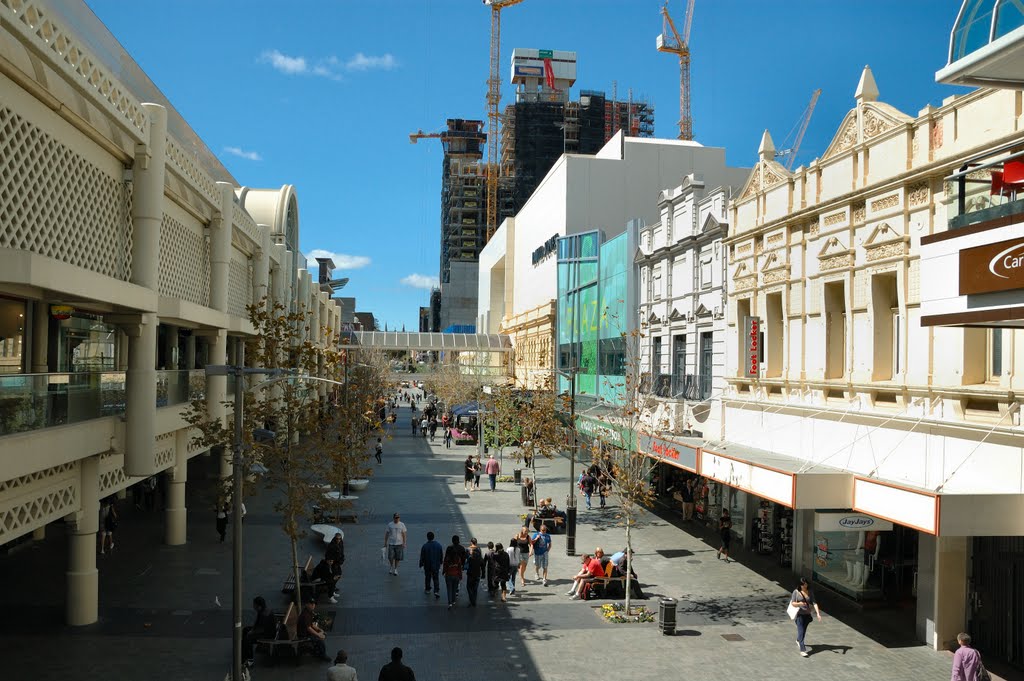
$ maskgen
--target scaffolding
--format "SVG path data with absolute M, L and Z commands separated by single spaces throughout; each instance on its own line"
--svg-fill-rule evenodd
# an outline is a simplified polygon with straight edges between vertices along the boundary
M 447 119 L 447 129 L 440 136 L 444 150 L 442 177 L 440 273 L 442 283 L 450 282 L 450 263 L 454 261 L 476 261 L 485 242 L 486 178 L 482 162 L 482 149 L 486 139 L 482 120 Z

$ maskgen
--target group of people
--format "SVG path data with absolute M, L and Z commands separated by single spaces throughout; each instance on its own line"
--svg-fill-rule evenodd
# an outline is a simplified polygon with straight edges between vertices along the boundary
M 573 584 L 566 594 L 574 600 L 585 600 L 595 594 L 594 587 L 601 584 L 620 586 L 624 589 L 623 578 L 628 572 L 631 578 L 630 588 L 633 597 L 641 599 L 645 598 L 636 577 L 632 562 L 632 553 L 624 549 L 607 557 L 601 547 L 597 547 L 592 554 L 582 554 L 581 559 L 581 569 L 572 579 Z M 613 595 L 605 591 L 604 596 L 610 597 Z
M 490 491 L 495 491 L 497 479 L 501 469 L 500 464 L 495 458 L 491 453 L 486 463 L 481 461 L 481 457 L 479 454 L 474 458 L 471 454 L 466 457 L 464 464 L 464 489 L 471 491 L 480 490 L 480 480 L 483 473 L 488 474 Z
M 483 548 L 474 537 L 470 539 L 468 546 L 463 545 L 458 535 L 452 536 L 450 545 L 445 548 L 437 541 L 433 532 L 427 532 L 427 540 L 421 547 L 418 565 L 424 573 L 424 594 L 434 593 L 434 598 L 440 600 L 440 584 L 442 575 L 446 586 L 448 608 L 454 607 L 464 578 L 470 608 L 476 605 L 480 582 L 484 580 L 489 595 L 493 597 L 499 594 L 502 602 L 506 602 L 509 595 L 516 594 L 517 583 L 521 586 L 527 583 L 526 573 L 531 555 L 534 563 L 536 580 L 548 586 L 548 558 L 552 543 L 546 528 L 532 534 L 525 526 L 505 544 L 489 542 Z M 393 525 L 401 523 L 396 513 L 394 521 L 388 525 L 386 539 L 390 540 L 398 532 L 403 543 L 389 545 L 388 552 L 390 568 L 388 574 L 397 575 L 398 564 L 403 559 L 406 534 L 405 525 L 397 530 Z M 399 550 L 392 551 L 391 546 L 401 546 Z

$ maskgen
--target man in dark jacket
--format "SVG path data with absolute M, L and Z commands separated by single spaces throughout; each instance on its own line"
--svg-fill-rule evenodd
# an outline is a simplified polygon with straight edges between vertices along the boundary
M 484 558 L 475 538 L 472 538 L 470 542 L 466 564 L 467 591 L 471 607 L 475 607 L 479 583 L 484 569 Z
M 439 589 L 439 572 L 441 567 L 443 556 L 443 548 L 441 544 L 435 540 L 435 536 L 433 532 L 427 532 L 427 542 L 422 545 L 420 554 L 419 565 L 424 571 L 425 584 L 424 593 L 429 593 L 431 589 L 431 582 L 433 585 L 433 591 L 436 600 L 440 598 Z
M 334 559 L 328 554 L 314 569 L 312 575 L 312 580 L 318 583 L 318 588 L 328 595 L 329 602 L 333 604 L 337 603 L 338 601 L 335 595 L 336 591 L 336 584 L 340 576 L 335 573 L 334 566 Z
M 243 655 L 246 666 L 253 666 L 253 649 L 257 641 L 263 639 L 273 640 L 276 634 L 277 622 L 271 610 L 267 607 L 267 603 L 263 597 L 259 596 L 253 599 L 253 607 L 256 613 L 256 617 L 252 626 L 243 628 L 243 645 L 245 649 Z
M 403 652 L 401 648 L 396 647 L 391 650 L 391 662 L 382 667 L 378 677 L 378 681 L 415 681 L 415 676 L 413 670 L 409 667 L 402 664 L 402 660 Z

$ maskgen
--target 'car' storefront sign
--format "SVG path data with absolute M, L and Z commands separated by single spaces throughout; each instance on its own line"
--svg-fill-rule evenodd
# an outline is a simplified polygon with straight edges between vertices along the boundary
M 962 250 L 959 254 L 959 294 L 963 296 L 1024 288 L 1024 239 L 1018 238 Z

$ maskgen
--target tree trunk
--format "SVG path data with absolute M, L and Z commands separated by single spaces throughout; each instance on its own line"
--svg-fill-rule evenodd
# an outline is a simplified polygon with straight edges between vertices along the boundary
M 630 613 L 631 591 L 631 577 L 632 573 L 631 566 L 631 555 L 632 551 L 631 542 L 632 508 L 629 508 L 626 512 L 626 562 L 624 613 L 628 617 Z
M 293 595 L 296 608 L 296 612 L 301 612 L 302 606 L 301 600 L 302 598 L 301 590 L 302 582 L 300 572 L 304 567 L 299 565 L 298 561 L 297 546 L 297 539 L 293 534 L 289 536 L 295 582 L 295 589 Z

